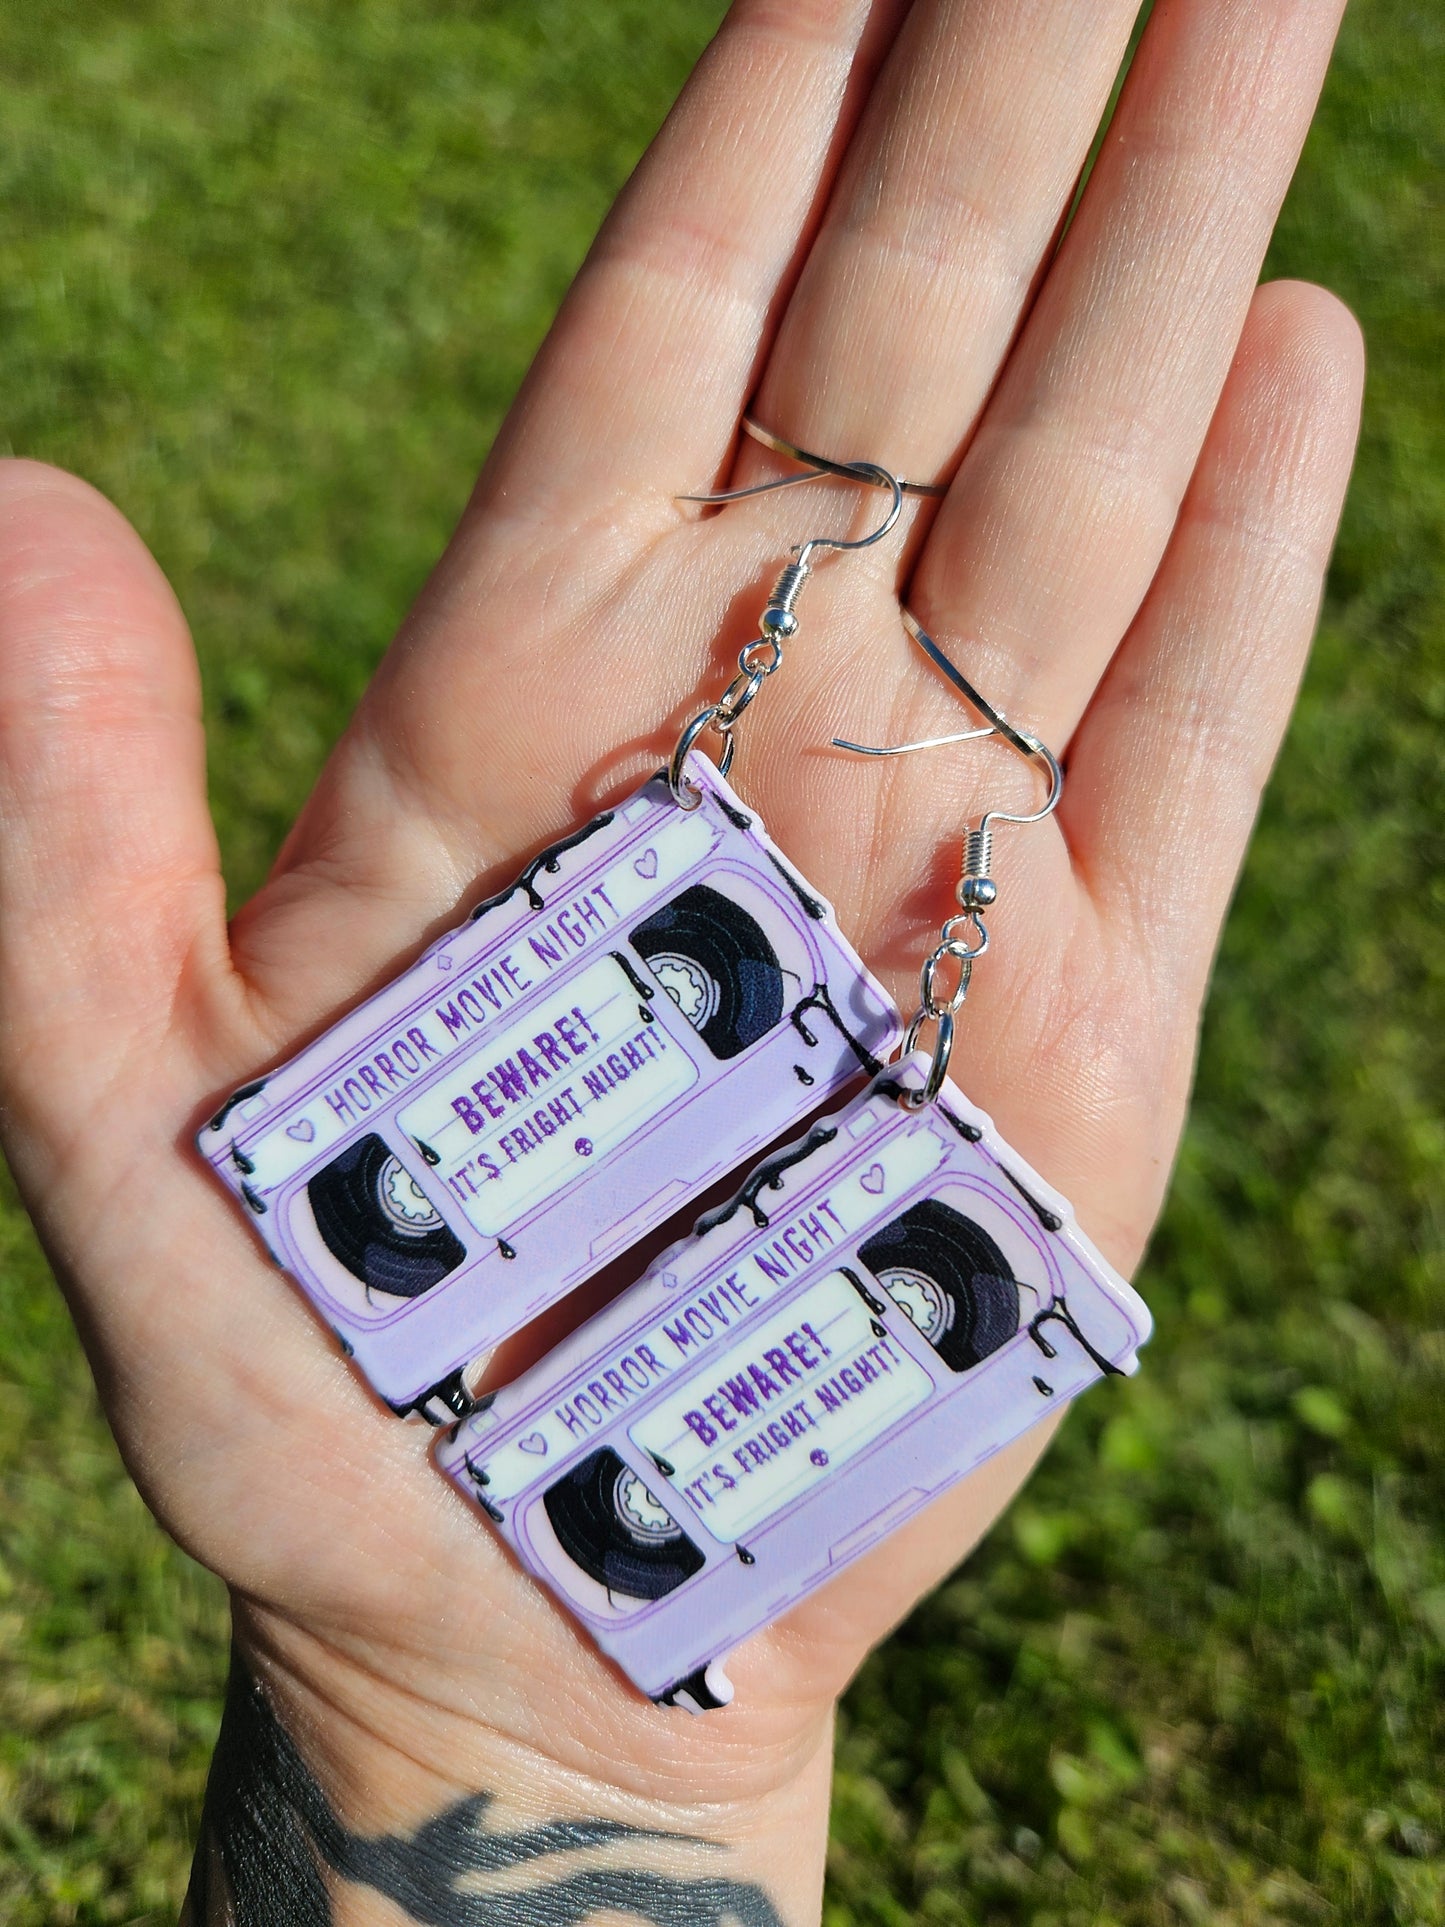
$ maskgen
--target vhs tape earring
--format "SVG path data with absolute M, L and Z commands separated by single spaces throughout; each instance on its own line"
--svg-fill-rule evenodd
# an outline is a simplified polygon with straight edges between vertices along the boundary
M 470 1369 L 503 1340 L 895 1049 L 902 1026 L 892 1002 L 843 937 L 832 914 L 726 783 L 737 721 L 778 665 L 815 552 L 879 541 L 898 520 L 898 485 L 887 517 L 862 541 L 814 537 L 787 566 L 730 688 L 687 726 L 666 771 L 543 852 L 401 974 L 291 1059 L 233 1094 L 198 1132 L 199 1150 L 377 1393 L 396 1410 L 443 1422 L 471 1409 Z M 707 732 L 722 743 L 719 769 L 692 747 Z
M 518 1556 L 646 1695 L 700 1713 L 732 1697 L 721 1663 L 737 1644 L 802 1600 L 1036 1422 L 1104 1374 L 1132 1372 L 1151 1325 L 1145 1305 L 1076 1227 L 1071 1209 L 946 1078 L 956 1015 L 987 940 L 991 828 L 1000 821 L 1035 822 L 1056 806 L 1063 778 L 1051 752 L 989 707 L 910 619 L 914 637 L 984 719 L 983 726 L 935 742 L 996 734 L 1048 773 L 1049 797 L 1032 817 L 991 810 L 967 836 L 957 909 L 923 968 L 922 1001 L 907 1043 L 932 1025 L 932 1053 L 911 1049 L 852 1102 L 758 1166 L 729 1205 L 706 1216 L 632 1287 L 530 1371 L 437 1441 L 438 1465 L 487 1515 Z M 896 755 L 932 744 L 868 750 Z

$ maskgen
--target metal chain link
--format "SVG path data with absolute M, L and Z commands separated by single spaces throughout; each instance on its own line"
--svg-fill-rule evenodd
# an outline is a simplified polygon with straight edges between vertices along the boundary
M 916 1109 L 933 1101 L 945 1081 L 954 1044 L 956 1015 L 962 1008 L 969 992 L 974 962 L 988 950 L 989 936 L 980 908 L 970 907 L 946 919 L 937 944 L 920 968 L 920 1004 L 905 1036 L 903 1057 L 913 1054 L 924 1026 L 931 1023 L 935 1030 L 932 1058 L 923 1088 L 903 1100 Z M 957 966 L 957 979 L 948 995 L 940 993 L 939 976 L 949 963 Z M 972 877 L 964 875 L 956 891 L 961 904 L 969 899 Z

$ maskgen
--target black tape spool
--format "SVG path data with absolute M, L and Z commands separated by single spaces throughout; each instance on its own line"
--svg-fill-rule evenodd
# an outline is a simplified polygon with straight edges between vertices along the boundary
M 779 1024 L 784 1013 L 785 983 L 778 956 L 756 918 L 711 885 L 693 885 L 636 927 L 630 942 L 653 968 L 658 980 L 699 1033 L 712 1055 L 723 1061 L 735 1057 Z
M 638 1476 L 613 1449 L 604 1446 L 573 1467 L 543 1493 L 543 1504 L 561 1547 L 582 1571 L 613 1594 L 649 1602 L 666 1596 L 703 1567 L 705 1558 Z M 645 1527 L 628 1518 L 619 1501 L 619 1483 L 633 1480 L 649 1497 L 668 1524 Z
M 912 1205 L 859 1247 L 860 1257 L 879 1283 L 922 1332 L 947 1367 L 957 1374 L 971 1369 L 1013 1337 L 1020 1327 L 1020 1288 L 999 1245 L 981 1226 L 941 1200 L 929 1198 Z M 908 1296 L 934 1310 L 934 1315 L 921 1320 L 909 1309 Z M 896 1279 L 901 1291 L 895 1291 L 889 1277 Z
M 463 1262 L 467 1251 L 431 1205 L 429 1216 L 410 1222 L 384 1202 L 386 1187 L 399 1176 L 419 1198 L 426 1195 L 383 1138 L 370 1133 L 352 1144 L 308 1182 L 307 1194 L 319 1234 L 335 1260 L 370 1289 L 406 1299 L 420 1297 Z

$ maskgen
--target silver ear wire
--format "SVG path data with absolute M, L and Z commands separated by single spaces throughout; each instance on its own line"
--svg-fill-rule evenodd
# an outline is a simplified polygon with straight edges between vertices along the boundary
M 685 810 L 696 808 L 701 796 L 685 779 L 685 759 L 704 732 L 711 730 L 723 740 L 717 766 L 724 777 L 730 768 L 735 747 L 732 732 L 740 716 L 783 660 L 783 644 L 798 632 L 797 602 L 812 570 L 814 553 L 821 549 L 847 551 L 864 549 L 884 539 L 894 528 L 902 511 L 903 489 L 897 477 L 876 463 L 859 462 L 839 465 L 838 476 L 889 490 L 891 498 L 887 513 L 874 529 L 860 538 L 817 535 L 790 549 L 791 559 L 780 572 L 759 618 L 759 635 L 739 652 L 738 673 L 718 700 L 691 718 L 681 732 L 668 764 L 668 780 L 675 801 Z M 714 507 L 802 482 L 826 479 L 813 472 L 733 490 L 681 496 L 677 499 Z
M 874 757 L 898 756 L 997 735 L 1026 760 L 1041 763 L 1049 775 L 1049 795 L 1037 811 L 1025 813 L 992 808 L 984 814 L 977 828 L 965 831 L 963 872 L 958 900 L 965 909 L 987 907 L 995 895 L 990 875 L 993 826 L 999 823 L 1028 824 L 1044 820 L 1056 810 L 1063 791 L 1063 774 L 1055 755 L 1034 735 L 1015 726 L 967 680 L 906 607 L 900 612 L 906 629 L 925 654 L 985 720 L 982 726 L 916 742 L 886 746 L 870 746 L 835 737 L 832 745 L 847 752 Z M 965 897 L 965 885 L 988 886 L 973 892 L 985 900 L 974 904 Z
M 925 1022 L 935 1024 L 934 1055 L 922 1090 L 904 1100 L 917 1106 L 931 1101 L 942 1087 L 953 1046 L 955 1016 L 967 996 L 974 961 L 988 948 L 989 938 L 983 915 L 997 900 L 997 887 L 991 874 L 993 826 L 1000 823 L 1024 825 L 1041 821 L 1055 812 L 1063 792 L 1063 774 L 1056 756 L 1034 735 L 1015 726 L 980 695 L 906 608 L 901 611 L 906 630 L 938 669 L 985 720 L 983 726 L 917 742 L 887 746 L 869 746 L 834 737 L 833 746 L 852 753 L 876 757 L 896 756 L 992 736 L 1001 738 L 1024 759 L 1041 764 L 1049 776 L 1049 792 L 1040 809 L 1026 813 L 991 808 L 963 837 L 960 879 L 955 891 L 960 913 L 945 920 L 938 944 L 925 961 L 920 972 L 920 1007 L 910 1026 L 903 1046 L 905 1056 L 913 1051 Z M 951 963 L 957 966 L 957 981 L 948 996 L 940 992 L 939 975 Z

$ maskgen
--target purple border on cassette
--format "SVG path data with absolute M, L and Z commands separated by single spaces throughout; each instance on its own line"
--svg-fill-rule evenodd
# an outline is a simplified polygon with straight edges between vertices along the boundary
M 709 762 L 696 756 L 688 764 L 702 801 L 685 812 L 660 777 L 546 852 L 402 974 L 281 1067 L 234 1094 L 198 1134 L 199 1149 L 378 1392 L 398 1410 L 450 1417 L 469 1408 L 462 1371 L 713 1183 L 740 1168 L 816 1106 L 895 1049 L 900 1027 L 891 1001 L 840 933 L 830 908 L 798 875 Z
M 437 1437 L 438 1465 L 487 1514 L 528 1571 L 557 1597 L 645 1694 L 699 1712 L 732 1696 L 719 1662 L 748 1635 L 770 1623 L 984 1461 L 1104 1373 L 1131 1373 L 1152 1325 L 1144 1303 L 1077 1229 L 1070 1209 L 949 1083 L 933 1105 L 909 1106 L 927 1063 L 916 1057 L 757 1168 L 733 1202 L 660 1257 L 635 1285 L 485 1406 Z

